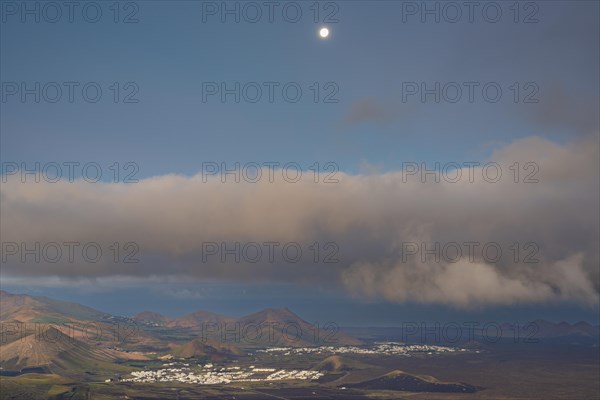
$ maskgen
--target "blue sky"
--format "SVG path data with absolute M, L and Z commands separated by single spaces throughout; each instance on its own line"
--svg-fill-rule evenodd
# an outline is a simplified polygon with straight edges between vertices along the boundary
M 10 13 L 2 0 L 0 67 L 3 97 L 10 82 L 20 83 L 79 82 L 73 103 L 66 100 L 66 91 L 58 103 L 34 102 L 30 94 L 23 103 L 17 94 L 2 98 L 0 120 L 2 161 L 28 164 L 67 161 L 96 162 L 106 168 L 114 163 L 134 162 L 139 166 L 138 179 L 174 174 L 192 176 L 200 171 L 203 162 L 298 162 L 305 170 L 314 163 L 335 162 L 343 173 L 354 175 L 367 171 L 380 173 L 400 170 L 404 162 L 485 162 L 497 151 L 523 138 L 538 137 L 564 147 L 598 134 L 599 47 L 598 2 L 535 1 L 536 8 L 521 6 L 517 24 L 509 2 L 498 2 L 503 14 L 498 23 L 487 22 L 478 9 L 470 23 L 465 14 L 457 23 L 435 22 L 431 16 L 423 23 L 417 15 L 402 15 L 407 2 L 359 1 L 319 2 L 320 22 L 313 21 L 312 2 L 297 2 L 303 13 L 298 23 L 287 22 L 277 10 L 272 24 L 264 16 L 258 23 L 221 21 L 218 16 L 202 14 L 209 1 L 135 1 L 136 8 L 121 9 L 120 20 L 133 10 L 138 23 L 114 23 L 110 2 L 97 2 L 103 13 L 98 23 L 86 22 L 77 10 L 71 24 L 64 15 L 57 23 L 35 22 Z M 319 301 L 328 303 L 332 314 L 354 306 L 362 311 L 355 322 L 367 323 L 371 315 L 379 324 L 393 311 L 439 315 L 445 304 L 419 305 L 381 301 L 368 305 L 334 288 L 315 291 L 311 285 L 283 291 L 298 293 L 288 299 L 278 288 L 270 299 L 258 295 L 250 282 L 250 295 L 231 295 L 228 303 L 204 301 L 205 305 L 233 314 L 251 304 L 257 308 L 287 302 L 309 314 L 319 315 Z M 450 83 L 478 82 L 473 103 L 466 100 L 466 91 L 458 103 L 422 101 L 416 95 L 403 102 L 403 87 L 408 82 L 425 82 L 428 87 Z M 208 82 L 235 84 L 278 82 L 274 102 L 267 101 L 265 92 L 259 102 L 234 101 L 231 95 L 223 103 L 216 94 L 203 101 L 203 90 Z M 488 315 L 516 314 L 595 319 L 597 309 L 563 305 L 492 307 Z M 36 289 L 114 310 L 116 305 L 102 294 L 84 295 L 73 288 L 49 289 L 41 285 Z M 196 308 L 172 295 L 174 285 L 155 290 L 171 293 L 152 308 L 175 314 L 174 310 Z M 147 301 L 140 289 L 108 287 L 116 299 L 128 298 L 128 290 L 135 292 L 130 309 L 143 309 Z M 84 101 L 79 90 L 86 82 L 96 82 L 104 91 L 97 104 Z M 280 88 L 292 81 L 304 90 L 298 103 L 285 102 Z M 491 82 L 502 88 L 502 96 L 496 104 L 484 100 L 480 87 Z M 137 86 L 136 103 L 113 102 L 111 84 L 118 82 L 120 99 Z M 339 89 L 332 104 L 321 101 L 332 87 Z M 335 9 L 338 22 L 322 22 L 324 15 Z M 318 38 L 318 30 L 325 25 L 332 32 L 327 39 Z M 536 103 L 522 102 L 534 88 Z M 318 103 L 313 100 L 315 81 L 320 89 Z M 513 102 L 515 81 L 519 88 L 519 102 Z M 527 14 L 538 20 L 534 23 L 522 23 Z M 226 2 L 232 8 L 242 2 Z M 599 227 L 591 225 L 592 237 Z M 19 291 L 20 285 L 4 287 Z
M 12 15 L 2 27 L 2 80 L 20 82 L 99 82 L 105 93 L 100 103 L 88 104 L 83 101 L 33 104 L 9 100 L 3 104 L 3 131 L 3 159 L 133 161 L 140 165 L 140 176 L 174 173 L 194 174 L 203 160 L 244 161 L 262 160 L 335 161 L 346 171 L 357 171 L 363 162 L 391 170 L 408 160 L 450 160 L 481 159 L 495 145 L 533 134 L 564 140 L 571 133 L 560 127 L 542 127 L 531 117 L 543 104 L 514 104 L 509 86 L 516 82 L 535 82 L 540 87 L 539 100 L 558 88 L 580 101 L 582 97 L 597 101 L 598 71 L 597 5 L 592 2 L 567 5 L 561 2 L 541 2 L 537 23 L 515 24 L 507 6 L 499 23 L 488 23 L 481 17 L 456 23 L 421 23 L 416 16 L 407 16 L 408 22 L 403 24 L 401 2 L 339 2 L 338 23 L 314 23 L 308 4 L 303 3 L 303 18 L 295 24 L 276 17 L 274 22 L 234 23 L 231 17 L 226 24 L 210 16 L 202 23 L 202 2 L 139 2 L 138 23 L 114 25 L 104 5 L 105 17 L 94 25 L 76 17 L 74 23 L 22 23 Z M 436 82 L 498 82 L 504 90 L 502 99 L 494 104 L 484 102 L 479 91 L 473 104 L 463 101 L 454 104 L 411 101 L 402 104 L 402 82 L 424 82 L 431 86 Z M 288 104 L 279 91 L 275 102 L 234 103 L 231 96 L 224 105 L 216 98 L 202 103 L 202 82 L 270 82 L 298 82 L 304 90 L 300 103 Z M 343 123 L 353 105 L 371 98 L 389 114 L 389 122 L 368 121 L 349 125 Z M 108 87 L 114 82 L 138 84 L 138 104 L 113 104 Z M 309 86 L 315 82 L 334 82 L 339 86 L 338 104 L 313 103 Z M 328 25 L 332 32 L 328 40 L 320 40 L 316 32 L 321 25 Z

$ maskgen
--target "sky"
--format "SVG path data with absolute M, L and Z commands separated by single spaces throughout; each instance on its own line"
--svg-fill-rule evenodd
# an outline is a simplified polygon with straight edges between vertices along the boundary
M 0 114 L 2 289 L 68 299 L 118 314 L 129 314 L 149 308 L 173 316 L 203 308 L 236 316 L 270 306 L 287 306 L 310 319 L 338 321 L 343 325 L 394 324 L 405 318 L 440 319 L 455 318 L 585 320 L 597 323 L 600 281 L 599 230 L 599 4 L 591 1 L 500 2 L 481 2 L 470 10 L 460 2 L 344 1 L 253 2 L 159 1 L 109 2 L 76 2 L 71 14 L 65 5 L 0 1 Z M 458 242 L 463 258 L 438 260 L 424 251 L 437 245 L 452 252 Z M 79 248 L 92 242 L 104 252 L 98 261 L 83 257 Z M 504 254 L 499 260 L 479 250 L 490 242 Z M 58 243 L 63 255 L 57 262 L 41 249 L 56 250 L 51 244 Z M 464 242 L 480 243 L 472 259 L 466 256 Z M 64 243 L 80 242 L 70 263 Z M 264 243 L 279 243 L 272 262 Z M 303 251 L 297 258 L 278 251 L 284 247 Z M 25 246 L 41 254 L 21 257 Z M 318 36 L 322 27 L 330 29 L 328 38 Z

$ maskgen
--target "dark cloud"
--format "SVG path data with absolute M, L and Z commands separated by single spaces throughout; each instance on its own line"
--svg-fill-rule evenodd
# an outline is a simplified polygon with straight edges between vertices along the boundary
M 589 135 L 600 130 L 600 119 L 598 111 L 600 108 L 600 103 L 597 95 L 592 95 L 586 91 L 570 91 L 561 85 L 555 85 L 547 90 L 542 97 L 542 101 L 534 107 L 529 115 L 533 121 L 545 128 L 559 128 L 578 135 Z M 597 89 L 594 93 L 598 93 Z
M 344 125 L 357 125 L 370 122 L 375 124 L 388 125 L 393 120 L 394 116 L 379 103 L 378 103 L 376 99 L 369 97 L 370 98 L 365 98 L 353 103 L 344 119 Z

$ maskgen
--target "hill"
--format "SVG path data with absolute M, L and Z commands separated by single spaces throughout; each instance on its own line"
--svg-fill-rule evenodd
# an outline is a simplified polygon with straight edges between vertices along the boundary
M 368 364 L 355 360 L 345 357 L 337 355 L 333 355 L 326 358 L 314 366 L 312 369 L 319 371 L 338 372 L 372 368 L 372 366 Z
M 202 310 L 179 317 L 169 318 L 156 313 L 146 311 L 135 315 L 133 320 L 149 325 L 154 325 L 198 336 L 202 338 L 247 347 L 265 347 L 274 346 L 297 347 L 310 347 L 328 344 L 335 345 L 359 345 L 360 341 L 346 334 L 336 331 L 329 330 L 312 325 L 287 308 L 269 308 L 238 318 L 231 317 Z
M 205 330 L 208 324 L 220 325 L 225 324 L 229 325 L 235 322 L 235 318 L 228 317 L 220 314 L 200 310 L 180 317 L 172 319 L 165 325 L 172 328 L 181 328 L 188 329 L 199 332 Z
M 160 349 L 161 341 L 139 327 L 135 321 L 126 317 L 115 316 L 77 303 L 62 301 L 40 296 L 32 296 L 21 294 L 14 294 L 4 291 L 0 291 L 0 320 L 4 328 L 0 349 L 3 353 L 5 345 L 17 340 L 22 340 L 33 331 L 46 331 L 50 325 L 60 331 L 87 344 L 102 342 L 102 346 L 106 348 L 120 347 L 135 350 L 151 347 Z
M 78 327 L 74 333 L 78 338 L 83 339 L 85 328 L 89 322 L 93 322 L 101 328 L 107 348 L 112 345 L 108 342 L 119 342 L 126 334 L 130 334 L 130 339 L 126 345 L 129 350 L 162 351 L 167 343 L 188 340 L 198 337 L 246 347 L 267 347 L 274 346 L 297 347 L 311 347 L 323 345 L 357 345 L 362 343 L 345 333 L 310 324 L 287 308 L 270 308 L 239 318 L 235 318 L 207 311 L 197 311 L 180 317 L 172 318 L 148 310 L 137 314 L 132 318 L 114 316 L 76 303 L 56 300 L 48 298 L 9 293 L 1 290 L 0 295 L 1 305 L 0 320 L 4 322 L 53 324 L 64 331 L 63 326 L 66 322 Z M 120 337 L 116 338 L 110 333 L 119 328 Z M 13 340 L 20 335 L 13 335 L 3 343 Z
M 542 319 L 538 319 L 530 323 L 535 326 L 536 331 L 535 336 L 540 337 L 550 337 L 573 336 L 595 336 L 600 335 L 600 329 L 589 324 L 589 323 L 581 321 L 574 324 L 570 324 L 566 322 L 553 323 Z
M 18 294 L 14 294 L 4 291 L 0 291 L 0 321 L 37 322 L 47 322 L 53 319 L 57 321 L 76 320 L 95 321 L 99 321 L 109 316 L 109 314 L 75 303 L 56 300 L 45 297 L 41 297 Z
M 328 330 L 309 323 L 301 318 L 286 307 L 287 308 L 269 308 L 240 318 L 236 321 L 243 327 L 263 326 L 262 332 L 263 334 L 261 338 L 253 341 L 247 340 L 248 344 L 254 344 L 260 346 L 307 347 L 325 345 L 358 345 L 363 342 L 339 331 Z
M 100 347 L 96 347 L 67 335 L 50 325 L 46 325 L 42 329 L 0 347 L 0 364 L 4 371 L 22 371 L 26 369 L 38 368 L 46 372 L 52 372 L 84 370 L 89 366 L 96 366 L 103 365 L 107 367 L 117 359 L 143 358 L 141 356 Z
M 137 322 L 148 324 L 165 325 L 172 321 L 172 318 L 164 316 L 159 313 L 150 311 L 144 311 L 133 315 L 132 319 Z
M 432 377 L 419 376 L 408 374 L 402 371 L 396 370 L 377 378 L 354 384 L 346 384 L 345 387 L 373 390 L 386 390 L 397 391 L 420 392 L 457 393 L 472 393 L 476 392 L 480 389 L 474 386 L 462 383 L 443 383 Z
M 243 353 L 238 347 L 232 344 L 208 339 L 207 340 L 195 339 L 177 348 L 171 352 L 174 356 L 186 358 L 199 357 L 207 357 L 214 361 L 223 360 L 221 359 L 242 355 Z

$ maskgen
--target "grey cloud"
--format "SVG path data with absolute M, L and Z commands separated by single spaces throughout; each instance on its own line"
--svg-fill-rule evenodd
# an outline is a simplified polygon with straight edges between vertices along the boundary
M 373 97 L 365 97 L 352 103 L 341 123 L 342 127 L 347 127 L 370 123 L 382 126 L 387 126 L 400 119 L 412 118 L 416 115 L 417 107 L 413 104 L 402 103 L 398 100 L 389 100 L 382 102 Z
M 589 135 L 593 132 L 598 132 L 600 123 L 598 112 L 600 105 L 597 94 L 597 89 L 590 92 L 569 90 L 559 84 L 545 90 L 545 92 L 539 104 L 536 104 L 529 116 L 535 122 L 546 128 L 559 127 L 580 135 Z M 591 81 L 589 85 L 594 85 Z
M 3 278 L 37 281 L 46 279 L 75 280 L 137 279 L 198 281 L 208 279 L 235 281 L 318 283 L 362 297 L 375 297 L 398 302 L 410 301 L 449 304 L 457 306 L 569 301 L 586 305 L 597 304 L 599 281 L 599 186 L 597 178 L 598 148 L 595 138 L 585 138 L 563 146 L 538 137 L 528 137 L 498 149 L 488 161 L 498 162 L 506 175 L 498 184 L 483 181 L 477 168 L 475 182 L 461 181 L 422 184 L 417 177 L 403 182 L 401 171 L 363 175 L 338 174 L 339 183 L 314 183 L 312 172 L 294 185 L 278 179 L 273 183 L 222 183 L 216 178 L 204 183 L 199 175 L 191 177 L 168 175 L 146 179 L 137 184 L 90 184 L 86 182 L 23 184 L 13 177 L 2 185 L 2 242 L 38 242 L 93 241 L 106 243 L 134 241 L 140 245 L 140 264 L 128 264 L 107 262 L 76 264 L 61 263 L 22 264 L 10 258 L 2 267 Z M 503 262 L 491 265 L 480 258 L 453 263 L 403 262 L 399 254 L 404 242 L 461 242 L 474 240 L 500 243 L 506 247 L 515 242 L 537 242 L 540 248 L 538 264 Z M 200 262 L 203 242 L 299 242 L 306 252 L 298 263 L 240 263 Z M 332 241 L 339 245 L 339 263 L 314 263 L 308 248 L 314 242 L 324 243 Z M 514 183 L 508 167 L 514 163 L 537 162 L 539 183 Z

